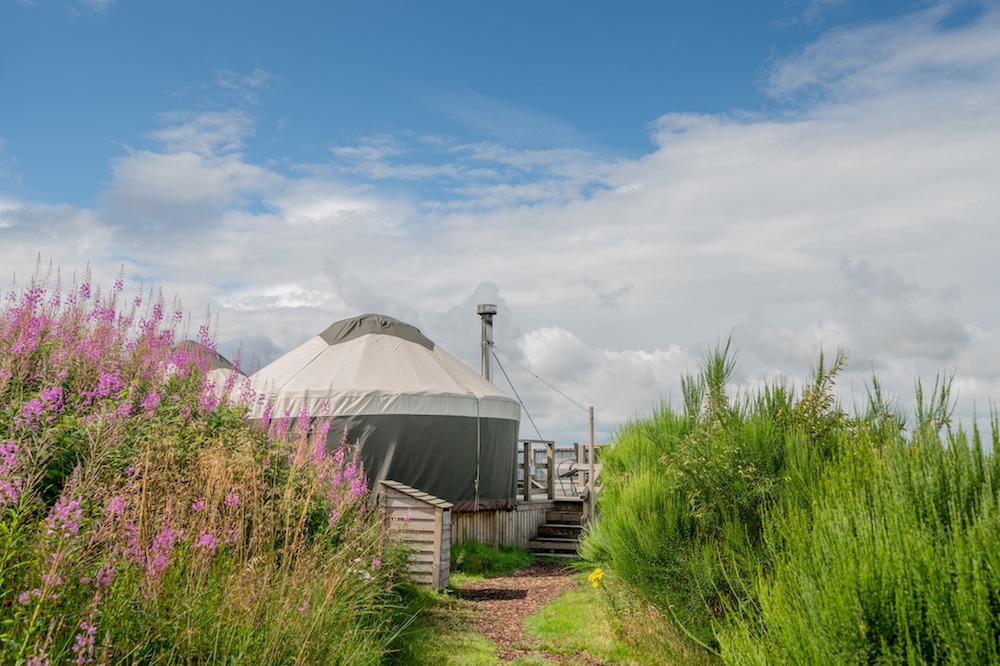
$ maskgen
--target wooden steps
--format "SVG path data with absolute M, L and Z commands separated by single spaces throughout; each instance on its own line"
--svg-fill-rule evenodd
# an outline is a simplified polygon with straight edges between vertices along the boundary
M 539 526 L 536 536 L 528 542 L 529 551 L 537 555 L 570 559 L 574 559 L 578 557 L 579 542 L 583 527 L 583 501 L 578 499 L 564 499 L 556 499 L 554 509 L 546 512 L 546 523 Z

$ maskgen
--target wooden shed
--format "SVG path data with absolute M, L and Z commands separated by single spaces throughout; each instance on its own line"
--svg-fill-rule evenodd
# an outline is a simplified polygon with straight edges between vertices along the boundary
M 439 590 L 448 586 L 450 571 L 451 524 L 452 503 L 395 481 L 385 480 L 380 482 L 380 495 L 379 502 L 381 513 L 391 532 L 397 534 L 413 550 L 409 565 L 410 574 L 417 583 Z

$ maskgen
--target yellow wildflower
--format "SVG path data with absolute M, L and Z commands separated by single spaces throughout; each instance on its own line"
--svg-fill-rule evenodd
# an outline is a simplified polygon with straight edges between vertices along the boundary
M 589 582 L 591 583 L 594 588 L 598 588 L 601 581 L 604 575 L 602 569 L 598 567 L 594 569 L 588 577 Z

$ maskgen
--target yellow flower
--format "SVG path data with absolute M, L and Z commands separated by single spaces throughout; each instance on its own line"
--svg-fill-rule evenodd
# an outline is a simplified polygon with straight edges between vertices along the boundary
M 604 574 L 600 567 L 594 569 L 588 577 L 589 582 L 591 583 L 594 588 L 598 588 L 601 580 L 603 578 Z

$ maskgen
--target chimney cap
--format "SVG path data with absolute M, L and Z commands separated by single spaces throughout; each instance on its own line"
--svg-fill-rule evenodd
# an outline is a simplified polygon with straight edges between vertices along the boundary
M 477 311 L 479 315 L 494 315 L 498 313 L 497 305 L 493 304 L 478 304 L 477 307 Z

